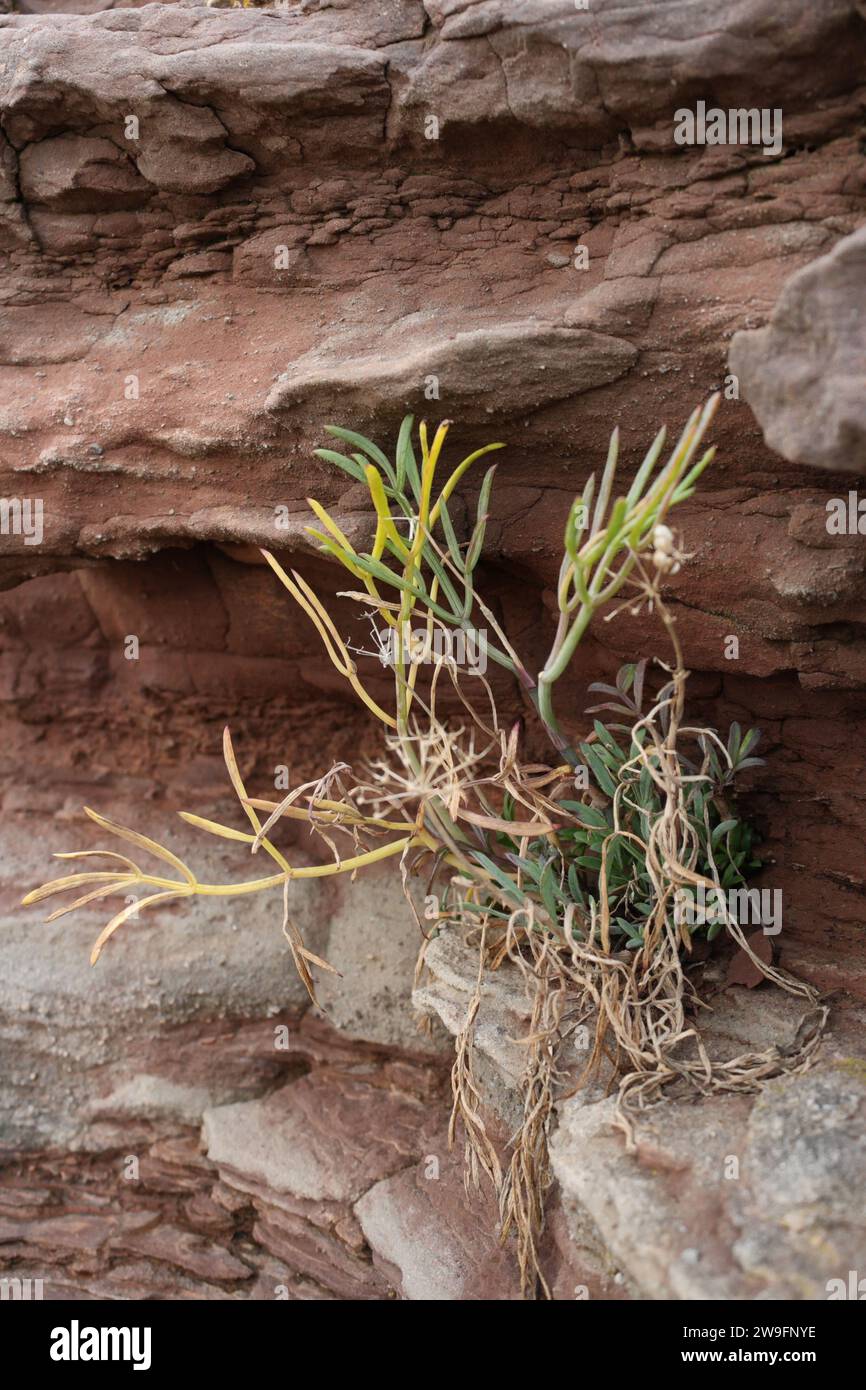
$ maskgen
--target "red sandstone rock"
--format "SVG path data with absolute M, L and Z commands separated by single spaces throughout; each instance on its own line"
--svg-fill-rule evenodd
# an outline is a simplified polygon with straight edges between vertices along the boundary
M 305 1020 L 270 903 L 234 914 L 170 911 L 132 928 L 91 978 L 85 964 L 95 918 L 49 930 L 16 912 L 21 891 L 43 877 L 47 854 L 81 832 L 81 801 L 160 834 L 178 804 L 212 815 L 224 785 L 218 754 L 221 725 L 230 720 L 245 763 L 265 787 L 279 764 L 306 775 L 371 748 L 370 734 L 306 623 L 258 561 L 260 544 L 282 550 L 334 604 L 340 630 L 354 631 L 340 576 L 309 548 L 304 497 L 321 496 L 354 541 L 371 531 L 363 496 L 311 455 L 331 420 L 390 443 L 403 411 L 455 417 L 454 448 L 503 439 L 483 581 L 520 649 L 543 660 L 566 509 L 621 423 L 625 477 L 661 421 L 676 430 L 695 403 L 739 371 L 742 399 L 725 400 L 715 431 L 719 459 L 680 519 L 691 562 L 671 585 L 697 718 L 760 724 L 767 759 L 745 801 L 765 837 L 765 881 L 786 895 L 781 959 L 828 987 L 866 991 L 863 946 L 864 557 L 858 537 L 828 537 L 825 504 L 854 485 L 863 398 L 834 394 L 832 374 L 802 364 L 825 351 L 789 318 L 805 313 L 812 334 L 836 331 L 866 204 L 860 134 L 864 29 L 856 0 L 738 0 L 732 4 L 595 6 L 584 15 L 568 0 L 394 0 L 273 12 L 151 5 L 96 14 L 43 14 L 48 0 L 24 0 L 25 13 L 0 17 L 0 248 L 0 495 L 44 501 L 44 541 L 0 535 L 0 758 L 6 831 L 0 1026 L 6 1051 L 3 1131 L 17 1148 L 90 1139 L 92 1151 L 17 1159 L 0 1169 L 0 1265 L 49 1273 L 47 1297 L 312 1298 L 513 1294 L 512 1274 L 452 1172 L 433 1188 L 417 1175 L 428 1149 L 439 1152 L 447 1105 L 441 1064 L 398 1011 L 410 942 L 380 965 L 379 919 L 368 903 L 353 923 L 348 886 L 298 893 L 307 938 L 326 955 L 330 929 L 347 974 L 326 1001 L 353 1044 Z M 546 1254 L 559 1298 L 636 1292 L 756 1289 L 768 1258 L 795 1284 L 775 1208 L 748 1241 L 753 1210 L 713 1188 L 685 1239 L 652 1184 L 637 1190 L 662 1218 L 635 1256 L 628 1199 L 617 1209 L 619 1158 L 599 1130 L 580 1213 L 571 1158 L 559 1149 L 568 1207 Z M 783 105 L 784 158 L 740 148 L 674 146 L 672 114 L 704 89 L 722 105 Z M 627 614 L 585 643 L 565 703 L 566 721 L 580 729 L 586 685 L 659 643 Z M 657 1144 L 651 1154 L 683 1172 L 721 1111 Z M 221 1178 L 197 1146 L 203 1107 L 226 1140 Z M 140 1154 L 145 1206 L 112 1167 L 118 1143 Z M 749 1121 L 751 1150 L 760 1160 L 783 1099 Z M 848 1149 L 815 1189 L 838 1216 L 834 1174 L 859 1172 Z M 827 353 L 852 378 L 857 323 Z M 508 1052 L 511 1023 L 486 1037 L 488 1059 Z M 737 1250 L 717 1240 L 717 1218 L 744 1228 Z M 266 1166 L 238 1119 L 258 1115 Z M 520 694 L 497 676 L 497 698 L 519 710 Z M 273 1027 L 285 1021 L 293 1047 L 276 1052 Z M 749 1196 L 759 1217 L 773 1204 L 757 1184 Z M 854 1259 L 855 1220 L 835 1248 Z M 137 663 L 122 652 L 129 633 L 142 643 Z M 802 1258 L 812 1284 L 822 1272 L 808 1248 Z M 377 1132 L 358 1152 L 369 1114 Z

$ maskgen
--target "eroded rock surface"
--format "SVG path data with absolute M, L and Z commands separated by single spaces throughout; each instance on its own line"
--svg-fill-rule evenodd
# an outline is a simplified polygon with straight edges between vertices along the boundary
M 676 428 L 714 386 L 736 395 L 727 356 L 732 335 L 744 398 L 724 400 L 715 433 L 719 459 L 680 518 L 692 561 L 670 586 L 685 651 L 709 720 L 762 724 L 769 761 L 756 805 L 789 903 L 787 929 L 831 956 L 837 932 L 849 959 L 860 956 L 863 691 L 864 554 L 860 534 L 828 535 L 826 502 L 847 495 L 851 474 L 808 468 L 810 458 L 841 470 L 857 456 L 857 321 L 833 311 L 856 269 L 866 198 L 859 134 L 864 20 L 857 4 L 676 5 L 446 4 L 397 3 L 223 11 L 182 5 L 0 19 L 6 258 L 0 290 L 3 400 L 0 484 L 6 495 L 43 503 L 43 536 L 2 535 L 2 582 L 16 585 L 4 604 L 3 687 L 16 738 L 37 706 L 62 720 L 60 692 L 81 692 L 80 717 L 142 699 L 188 748 L 201 710 L 235 719 L 249 700 L 334 701 L 329 720 L 349 717 L 343 689 L 308 624 L 258 563 L 261 543 L 282 551 L 327 595 L 340 587 L 339 575 L 308 552 L 306 495 L 318 495 L 359 543 L 371 525 L 361 489 L 311 456 L 330 418 L 390 441 L 404 410 L 455 418 L 455 448 L 503 437 L 483 581 L 529 661 L 543 661 L 550 632 L 537 617 L 557 573 L 565 507 L 602 458 L 612 421 L 621 423 L 626 476 L 659 421 Z M 783 110 L 783 148 L 676 145 L 673 113 L 709 91 L 722 109 L 760 99 Z M 579 729 L 588 681 L 660 645 L 654 632 L 625 614 L 586 643 L 563 713 Z M 780 347 L 778 324 L 810 284 L 824 299 L 796 362 Z M 818 359 L 837 366 L 821 401 L 791 384 Z M 338 622 L 360 647 L 367 635 L 352 604 L 335 599 Z M 764 395 L 776 401 L 767 430 L 789 459 L 769 452 L 744 397 L 765 421 Z M 123 659 L 127 634 L 141 638 L 139 662 Z M 518 708 L 521 695 L 500 679 L 497 696 Z M 798 431 L 793 451 L 777 431 Z
M 795 275 L 785 287 L 767 328 L 739 333 L 732 342 L 731 364 L 742 380 L 745 394 L 763 427 L 768 443 L 785 457 L 835 471 L 866 472 L 866 337 L 863 326 L 866 309 L 866 228 L 840 241 L 831 252 Z
M 605 1072 L 586 1083 L 582 1076 L 587 1054 L 571 1044 L 560 1056 L 563 1080 L 552 1126 L 551 1156 L 573 1249 L 604 1251 L 608 1270 L 617 1270 L 631 1297 L 655 1299 L 820 1299 L 828 1297 L 830 1282 L 859 1266 L 866 1240 L 866 1210 L 862 1197 L 866 1172 L 866 1064 L 862 1008 L 840 1007 L 834 1014 L 815 1069 L 769 1079 L 757 1094 L 696 1094 L 673 1088 L 664 1102 L 635 1116 L 635 1151 L 629 1153 Z M 712 963 L 698 979 L 698 993 L 711 1007 L 696 1020 L 709 1055 L 719 1060 L 770 1047 L 785 1050 L 796 1036 L 803 1002 L 766 985 L 755 991 L 725 986 L 722 972 Z M 477 1051 L 487 1064 L 484 1092 L 495 1112 L 514 1125 L 514 1096 L 520 1075 L 515 1046 L 501 1043 L 525 1035 L 530 1005 L 523 982 L 508 964 L 488 979 L 474 1031 Z M 426 951 L 428 981 L 414 996 L 419 1007 L 431 1010 L 454 1034 L 464 1027 L 468 1002 L 478 972 L 473 952 L 446 931 Z
M 765 837 L 765 884 L 784 891 L 783 961 L 823 987 L 864 993 L 862 870 L 866 563 L 860 534 L 829 535 L 826 508 L 863 473 L 861 262 L 866 181 L 861 146 L 866 21 L 856 0 L 737 0 L 737 4 L 597 1 L 583 14 L 568 0 L 378 0 L 229 11 L 177 3 L 46 14 L 53 0 L 28 0 L 0 22 L 0 495 L 41 504 L 40 538 L 4 522 L 0 542 L 0 762 L 4 824 L 1 1028 L 8 1059 L 3 1137 L 19 1156 L 4 1172 L 3 1201 L 26 1225 L 3 1226 L 2 1266 L 42 1274 L 50 1253 L 55 1287 L 99 1296 L 300 1297 L 514 1297 L 513 1271 L 487 1236 L 489 1211 L 468 1209 L 445 1149 L 447 1039 L 419 1034 L 407 1008 L 417 932 L 386 882 L 298 889 L 294 909 L 308 939 L 344 972 L 322 986 L 322 1003 L 352 1049 L 275 1048 L 275 1028 L 310 1029 L 273 903 L 169 909 L 127 927 L 92 974 L 85 964 L 98 914 L 43 928 L 16 908 L 21 892 L 46 876 L 49 852 L 98 843 L 82 801 L 161 838 L 179 808 L 218 814 L 226 788 L 218 754 L 223 723 L 230 722 L 245 775 L 259 792 L 365 755 L 375 743 L 307 624 L 260 562 L 260 544 L 303 568 L 358 647 L 369 636 L 305 532 L 309 493 L 326 503 L 354 543 L 366 543 L 372 524 L 362 490 L 312 456 L 331 420 L 390 443 L 404 412 L 452 420 L 455 450 L 503 438 L 482 583 L 529 662 L 544 660 L 565 512 L 620 424 L 626 478 L 660 422 L 676 430 L 713 388 L 726 394 L 714 431 L 719 458 L 680 517 L 690 562 L 670 586 L 699 719 L 760 724 L 767 766 L 753 775 L 745 806 Z M 694 1290 L 815 1297 L 826 1267 L 806 1246 L 816 1232 L 844 1263 L 861 1227 L 836 1230 L 835 1177 L 790 1201 L 800 1233 L 782 1250 L 788 1213 L 765 1205 L 753 1176 L 735 1196 L 709 1183 L 725 1228 L 710 1250 L 699 1228 L 639 1259 L 629 1241 L 630 1216 L 576 1189 L 568 1133 L 664 1214 L 671 1196 L 611 1145 L 602 1110 L 574 1103 L 556 1150 L 566 1207 L 552 1213 L 548 1267 L 559 1296 L 694 1296 Z M 246 1119 L 286 1133 L 312 1092 L 320 1168 L 346 1163 L 346 1107 L 365 1085 L 399 1163 L 370 1164 L 352 1190 L 312 1197 L 242 1153 Z M 698 102 L 783 110 L 783 148 L 677 145 L 673 113 Z M 661 644 L 627 613 L 587 641 L 562 707 L 567 724 L 582 729 L 586 685 Z M 507 1130 L 515 1115 L 522 1000 L 512 991 L 509 1014 L 481 1038 L 481 1064 Z M 678 1117 L 669 1141 L 677 1173 L 711 1129 L 734 1125 L 759 1154 L 764 1113 L 745 1104 Z M 472 980 L 456 956 L 426 979 L 420 1002 L 453 1032 Z M 824 1091 L 770 1096 L 767 1123 L 807 1133 Z M 244 866 L 178 828 L 171 843 L 227 874 Z M 133 1121 L 150 1189 L 117 1176 Z M 853 1125 L 857 1088 L 831 1069 L 820 1083 Z M 495 675 L 501 709 L 521 713 L 521 693 Z M 474 500 L 470 483 L 453 516 L 464 529 Z M 364 667 L 374 694 L 386 683 L 374 658 Z M 409 1140 L 405 1115 L 424 1116 Z

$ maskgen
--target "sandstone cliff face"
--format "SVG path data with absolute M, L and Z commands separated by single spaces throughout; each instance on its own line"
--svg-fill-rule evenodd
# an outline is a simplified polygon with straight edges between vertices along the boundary
M 765 884 L 784 891 L 783 961 L 830 987 L 864 993 L 862 834 L 866 698 L 864 538 L 827 532 L 827 500 L 846 497 L 866 470 L 863 86 L 866 22 L 855 0 L 740 0 L 730 5 L 594 1 L 586 14 L 568 0 L 354 0 L 262 10 L 210 10 L 181 3 L 59 14 L 32 0 L 25 13 L 0 16 L 0 496 L 41 501 L 44 536 L 0 535 L 0 678 L 5 818 L 3 1024 L 12 1052 L 8 1137 L 17 1145 L 79 1142 L 107 1096 L 138 1115 L 142 1074 L 181 1086 L 162 1043 L 167 1019 L 196 1039 L 218 1018 L 214 1057 L 228 1056 L 251 1022 L 301 1005 L 269 910 L 134 925 L 91 980 L 82 966 L 94 919 L 58 931 L 12 913 L 19 893 L 42 875 L 49 850 L 68 847 L 83 801 L 154 831 L 178 804 L 209 814 L 224 790 L 217 757 L 220 725 L 229 720 L 246 770 L 265 788 L 284 764 L 297 776 L 366 747 L 370 734 L 320 653 L 315 635 L 257 559 L 260 544 L 286 554 L 324 594 L 341 582 L 306 543 L 306 495 L 321 497 L 353 538 L 370 527 L 359 492 L 311 456 L 330 420 L 389 443 L 404 413 L 451 418 L 461 447 L 504 438 L 483 580 L 520 646 L 540 654 L 567 504 L 600 461 L 615 422 L 631 467 L 660 422 L 676 428 L 712 389 L 728 389 L 714 434 L 719 459 L 680 519 L 691 562 L 670 585 L 700 716 L 760 725 L 767 759 L 747 803 L 766 838 Z M 327 1002 L 343 1034 L 413 1057 L 419 1045 L 395 1001 L 408 997 L 414 942 L 382 888 L 370 899 L 331 889 L 303 901 L 314 949 L 345 951 L 346 978 Z M 382 1215 L 420 1152 L 397 1172 L 377 1170 L 333 1199 L 352 1211 L 349 1240 L 395 1292 L 419 1297 L 394 1274 L 402 1235 Z M 778 156 L 750 146 L 678 146 L 673 112 L 696 104 L 781 109 L 785 138 Z M 215 1064 L 146 1123 L 196 1127 L 207 1108 L 249 1103 L 279 1083 L 271 1059 L 264 1068 Z M 579 729 L 587 684 L 660 644 L 627 614 L 588 643 L 570 693 L 572 726 Z M 245 1240 L 261 1180 L 246 1174 L 230 1235 Z M 131 1030 L 155 1050 L 151 1066 L 121 1062 Z M 469 1273 L 460 1296 L 446 1258 L 439 1297 L 478 1296 Z M 237 1293 L 233 1271 L 223 1265 L 213 1284 Z M 112 1255 L 87 1275 L 97 1282 L 118 1265 Z M 401 946 L 385 952 L 380 912 Z M 348 1296 L 334 1273 L 315 1286 Z M 139 638 L 139 660 L 125 659 L 127 636 Z M 270 1230 L 289 1219 L 257 1211 Z M 357 621 L 337 600 L 341 628 Z M 360 922 L 364 950 L 346 943 Z

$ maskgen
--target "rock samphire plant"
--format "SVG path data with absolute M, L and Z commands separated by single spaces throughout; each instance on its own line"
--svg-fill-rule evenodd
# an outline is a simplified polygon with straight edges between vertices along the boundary
M 324 506 L 311 500 L 314 540 L 348 574 L 348 595 L 387 635 L 394 694 L 386 709 L 372 697 L 331 615 L 301 574 L 263 552 L 274 573 L 314 624 L 332 663 L 383 727 L 381 756 L 352 773 L 342 764 L 276 801 L 248 795 L 226 729 L 224 751 L 228 774 L 250 826 L 246 831 L 182 812 L 187 823 L 268 855 L 273 871 L 235 883 L 205 883 L 168 848 L 87 809 L 88 817 L 137 852 L 161 862 L 156 873 L 115 850 L 84 850 L 60 858 L 108 858 L 112 865 L 67 875 L 29 893 L 26 904 L 69 890 L 83 891 L 51 918 L 102 899 L 146 891 L 111 918 L 93 946 L 92 961 L 132 914 L 171 900 L 279 891 L 283 900 L 283 924 L 298 970 L 314 999 L 313 967 L 331 968 L 308 950 L 290 916 L 292 880 L 355 872 L 384 859 L 395 860 L 413 913 L 413 881 L 424 886 L 426 934 L 455 930 L 478 949 L 478 984 L 455 1048 L 452 1132 L 462 1123 L 469 1175 L 477 1182 L 485 1172 L 498 1194 L 503 1238 L 513 1232 L 525 1290 L 548 1292 L 537 1258 L 545 1191 L 550 1182 L 547 1141 L 566 1045 L 579 1027 L 590 1035 L 586 1076 L 606 1057 L 618 1076 L 618 1120 L 631 1147 L 636 1113 L 674 1082 L 700 1091 L 752 1089 L 763 1077 L 810 1064 L 825 1016 L 813 990 L 757 956 L 725 902 L 755 864 L 750 829 L 736 814 L 731 787 L 740 771 L 754 764 L 758 733 L 732 726 L 728 737 L 685 723 L 686 669 L 661 584 L 688 561 L 667 521 L 680 503 L 691 496 L 714 451 L 701 448 L 718 403 L 716 397 L 694 413 L 665 461 L 665 429 L 658 432 L 627 490 L 615 494 L 619 439 L 614 430 L 600 482 L 593 477 L 568 511 L 556 595 L 557 627 L 541 671 L 529 670 L 475 585 L 496 466 L 482 477 L 471 535 L 460 540 L 448 504 L 468 469 L 502 445 L 477 449 L 441 480 L 447 421 L 431 436 L 421 423 L 415 453 L 412 416 L 403 420 L 393 460 L 368 439 L 343 428 L 329 430 L 347 452 L 319 449 L 317 454 L 368 488 L 376 524 L 371 550 L 356 550 Z M 687 1011 L 696 998 L 688 972 L 695 934 L 711 938 L 724 929 L 767 977 L 808 1002 L 811 1014 L 794 1047 L 711 1060 Z M 523 1082 L 524 1116 L 503 1157 L 486 1129 L 473 1064 L 473 1037 L 485 973 L 506 963 L 523 974 L 531 1007 Z M 576 746 L 564 731 L 555 707 L 556 690 L 592 620 L 611 621 L 622 606 L 659 620 L 672 652 L 668 662 L 627 664 L 591 714 L 607 713 Z M 491 661 L 513 675 L 546 735 L 553 755 L 546 764 L 526 760 L 519 724 L 505 728 L 483 671 Z M 302 820 L 323 837 L 326 862 L 295 868 L 273 840 L 282 818 Z M 456 635 L 485 657 L 469 675 L 454 659 Z M 709 915 L 683 910 L 702 888 L 719 906 Z M 443 713 L 445 690 L 459 718 Z

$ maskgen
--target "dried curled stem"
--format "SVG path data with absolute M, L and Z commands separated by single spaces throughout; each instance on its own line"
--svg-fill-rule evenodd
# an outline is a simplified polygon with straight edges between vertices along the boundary
M 451 915 L 468 932 L 481 931 L 481 961 L 494 970 L 507 960 L 520 972 L 526 986 L 532 1019 L 523 1041 L 528 1055 L 523 1079 L 524 1115 L 511 1143 L 511 1161 L 497 1182 L 488 1157 L 489 1139 L 477 1116 L 477 1096 L 467 1081 L 473 1031 L 481 999 L 480 980 L 457 1044 L 462 1068 L 455 1072 L 454 1107 L 462 1119 L 471 1155 L 494 1181 L 499 1198 L 502 1236 L 515 1232 L 523 1289 L 551 1296 L 539 1262 L 538 1243 L 544 1224 L 544 1195 L 551 1182 L 547 1142 L 557 1100 L 563 1098 L 567 1079 L 560 1061 L 567 1038 L 588 1015 L 595 1018 L 594 1046 L 576 1090 L 594 1076 L 603 1057 L 614 1061 L 618 1077 L 615 1123 L 625 1134 L 627 1152 L 635 1152 L 637 1115 L 677 1081 L 702 1095 L 754 1091 L 766 1078 L 807 1069 L 813 1063 L 829 1013 L 815 989 L 757 956 L 736 920 L 725 908 L 725 930 L 767 979 L 807 1005 L 792 1041 L 724 1060 L 711 1056 L 697 1026 L 688 1022 L 685 1008 L 700 1004 L 687 972 L 690 939 L 672 911 L 679 889 L 702 884 L 709 889 L 721 888 L 714 861 L 709 875 L 696 872 L 697 844 L 686 801 L 689 786 L 707 776 L 707 759 L 698 771 L 687 775 L 679 752 L 687 677 L 674 622 L 650 576 L 642 575 L 642 598 L 652 603 L 673 644 L 674 661 L 660 699 L 630 730 L 637 755 L 624 766 L 613 800 L 613 825 L 608 841 L 625 834 L 639 847 L 654 888 L 652 908 L 646 919 L 642 946 L 631 955 L 616 949 L 611 932 L 611 914 L 604 862 L 599 877 L 600 896 L 583 939 L 553 922 L 536 906 L 514 910 L 503 924 L 470 899 Z M 629 784 L 645 769 L 663 793 L 663 803 L 645 838 L 621 827 L 620 819 Z M 537 793 L 517 762 L 509 759 L 508 779 L 538 816 L 549 811 L 549 800 Z M 713 730 L 689 728 L 689 737 L 717 738 Z

